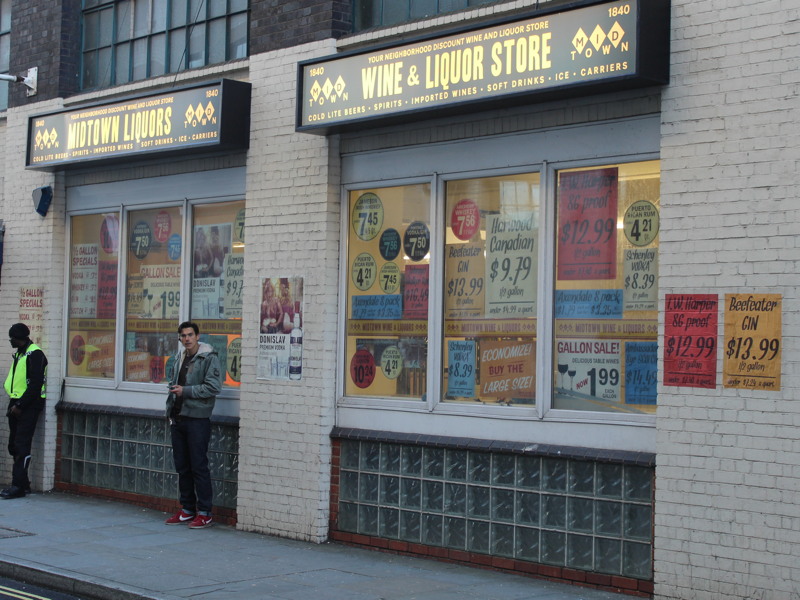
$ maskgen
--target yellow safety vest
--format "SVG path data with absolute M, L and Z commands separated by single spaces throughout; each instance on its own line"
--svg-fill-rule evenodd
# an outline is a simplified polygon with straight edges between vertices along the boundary
M 33 352 L 41 349 L 31 342 L 24 355 L 21 356 L 17 354 L 14 355 L 14 364 L 9 372 L 4 385 L 6 391 L 11 399 L 17 399 L 21 397 L 27 389 L 28 382 L 27 377 L 27 357 Z M 41 395 L 42 399 L 46 397 L 46 366 L 45 369 L 45 378 L 42 385 Z M 19 360 L 24 357 L 26 360 Z

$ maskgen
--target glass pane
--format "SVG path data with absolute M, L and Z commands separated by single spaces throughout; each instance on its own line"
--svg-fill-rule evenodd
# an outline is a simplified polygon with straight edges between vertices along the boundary
M 350 218 L 348 236 L 348 292 L 345 393 L 349 395 L 423 399 L 426 392 L 430 239 L 429 208 L 431 188 L 428 183 L 407 186 L 351 191 L 349 200 Z
M 0 111 L 6 110 L 8 106 L 8 86 L 0 86 Z
M 11 27 L 11 8 L 12 0 L 0 0 L 0 31 L 9 31 Z
M 104 10 L 99 13 L 100 18 L 99 27 L 99 46 L 107 46 L 111 44 L 114 30 L 113 25 L 113 14 L 112 10 Z
M 111 66 L 112 50 L 110 47 L 101 49 L 98 53 L 98 68 L 96 85 L 99 87 L 108 87 L 111 83 Z
M 374 27 L 380 25 L 381 15 L 381 4 L 379 0 L 355 0 L 354 5 L 354 30 L 357 31 Z
M 132 34 L 131 27 L 131 18 L 132 2 L 125 0 L 117 4 L 116 17 L 117 36 L 116 41 L 125 41 L 130 39 Z
M 150 41 L 150 76 L 152 77 L 164 74 L 166 67 L 166 34 L 158 34 L 160 35 L 153 36 Z
M 177 326 L 179 322 L 181 265 L 181 241 L 182 221 L 179 207 L 168 207 L 130 212 L 129 216 L 127 258 L 126 311 L 124 380 L 129 381 L 158 383 L 165 380 L 165 366 L 168 359 L 177 349 Z
M 242 11 L 246 11 L 248 6 L 248 0 L 230 0 L 230 9 L 229 14 Z
M 217 350 L 221 363 L 226 369 L 225 386 L 239 386 L 240 376 L 242 297 L 244 258 L 244 248 L 245 202 L 241 201 L 195 207 L 194 213 L 192 268 L 191 319 L 198 324 L 201 333 L 200 340 L 210 344 Z M 293 328 L 294 303 L 289 295 L 288 280 L 285 290 L 281 279 L 279 298 L 286 311 L 288 332 Z
M 85 15 L 84 20 L 83 50 L 89 50 L 98 47 L 100 14 L 99 12 L 93 12 Z
M 467 0 L 439 0 L 439 12 L 442 13 L 458 10 L 460 10 L 467 7 Z
M 206 15 L 207 5 L 206 0 L 190 0 L 190 6 L 189 15 L 190 23 L 195 23 L 203 21 L 206 19 Z
M 9 69 L 10 51 L 10 34 L 5 34 L 0 37 L 0 72 L 7 73 Z M 8 85 L 1 85 L 0 87 L 7 90 Z
M 536 329 L 539 227 L 539 173 L 453 181 L 446 185 L 446 227 L 444 298 L 444 338 L 443 385 L 445 400 L 502 405 L 534 404 L 535 395 Z
M 229 60 L 246 57 L 248 55 L 247 38 L 248 29 L 247 14 L 240 14 L 229 18 L 230 30 L 228 36 L 228 53 L 227 57 Z
M 227 4 L 226 0 L 209 0 L 208 2 L 209 10 L 208 14 L 208 18 L 213 18 L 225 15 L 227 10 L 226 5 Z
M 115 343 L 120 227 L 119 215 L 115 213 L 100 214 L 72 217 L 71 222 L 70 269 L 69 282 L 69 319 L 68 323 L 69 359 L 67 363 L 67 376 L 76 377 L 113 378 L 115 369 Z
M 407 21 L 409 18 L 409 0 L 383 0 L 383 12 L 381 25 L 385 26 Z
M 147 38 L 134 41 L 133 52 L 133 80 L 140 80 L 147 77 L 147 69 L 148 51 Z
M 174 73 L 186 68 L 186 29 L 180 29 L 169 33 L 170 53 L 170 64 L 169 71 Z
M 128 43 L 115 46 L 115 55 L 116 59 L 115 64 L 115 72 L 116 76 L 115 81 L 116 84 L 127 83 L 130 79 L 130 49 L 131 45 Z
M 223 63 L 226 59 L 225 55 L 226 51 L 226 28 L 227 24 L 225 19 L 217 19 L 209 23 L 209 64 Z
M 158 32 L 166 30 L 167 16 L 167 0 L 152 0 L 151 32 Z
M 150 0 L 137 0 L 134 4 L 134 37 L 138 37 L 146 35 L 150 32 L 150 16 L 149 12 L 150 4 Z
M 96 87 L 96 72 L 97 68 L 96 64 L 97 58 L 97 51 L 92 51 L 90 52 L 84 52 L 83 56 L 82 75 L 82 88 L 89 89 Z
M 660 176 L 658 160 L 561 171 L 558 176 L 557 207 L 557 262 L 556 267 L 554 409 L 648 413 L 655 413 L 657 381 L 658 236 Z
M 170 27 L 179 27 L 185 25 L 187 21 L 187 8 L 188 10 L 187 0 L 172 0 L 170 18 Z
M 188 68 L 194 68 L 206 65 L 206 33 L 205 26 L 201 24 L 191 29 L 190 34 Z
M 428 17 L 437 14 L 437 0 L 410 0 L 410 18 L 415 19 Z

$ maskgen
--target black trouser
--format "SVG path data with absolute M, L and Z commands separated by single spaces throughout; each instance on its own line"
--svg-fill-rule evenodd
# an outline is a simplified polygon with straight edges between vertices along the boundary
M 19 416 L 8 415 L 10 433 L 8 447 L 9 452 L 14 459 L 12 471 L 12 485 L 27 491 L 31 487 L 28 475 L 28 467 L 30 462 L 32 441 L 39 415 L 41 410 L 33 408 L 27 408 Z
M 177 472 L 181 506 L 188 512 L 211 513 L 213 496 L 208 457 L 208 449 L 211 431 L 210 418 L 196 418 L 178 417 L 171 426 L 171 435 L 175 468 Z

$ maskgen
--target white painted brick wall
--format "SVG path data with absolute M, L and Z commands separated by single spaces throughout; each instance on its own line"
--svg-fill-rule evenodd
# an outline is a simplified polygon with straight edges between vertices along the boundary
M 783 340 L 782 391 L 758 392 L 722 388 L 720 380 L 716 389 L 660 388 L 657 427 L 657 468 L 654 565 L 656 599 L 797 599 L 800 595 L 800 409 L 798 399 L 798 298 L 800 290 L 800 206 L 798 184 L 800 101 L 798 97 L 798 60 L 800 44 L 800 4 L 795 0 L 769 0 L 755 4 L 736 0 L 672 0 L 671 82 L 662 95 L 662 197 L 660 265 L 662 293 L 718 293 L 722 305 L 725 293 L 747 292 L 778 293 L 783 297 Z M 724 348 L 722 310 L 718 338 Z M 723 369 L 719 352 L 718 374 Z

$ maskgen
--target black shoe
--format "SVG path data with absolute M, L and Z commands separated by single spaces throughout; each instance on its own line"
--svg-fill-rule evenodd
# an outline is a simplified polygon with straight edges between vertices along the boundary
M 8 488 L 4 489 L 0 492 L 0 498 L 5 499 L 11 499 L 20 498 L 26 496 L 25 491 L 17 486 L 12 485 Z

